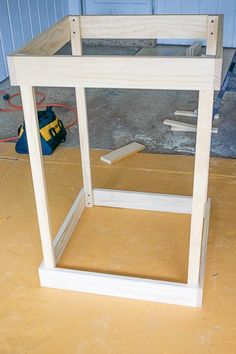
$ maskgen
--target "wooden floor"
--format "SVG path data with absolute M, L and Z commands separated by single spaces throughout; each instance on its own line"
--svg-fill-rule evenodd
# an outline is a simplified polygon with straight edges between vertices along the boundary
M 0 354 L 7 354 L 66 354 L 169 354 L 198 353 L 211 354 L 236 354 L 236 278 L 234 272 L 236 265 L 236 160 L 211 159 L 210 192 L 212 207 L 203 305 L 201 309 L 69 292 L 58 290 L 39 288 L 37 270 L 42 258 L 36 218 L 28 158 L 14 153 L 12 144 L 1 144 L 0 152 Z M 125 274 L 142 275 L 184 281 L 186 274 L 187 239 L 189 224 L 188 216 L 168 214 L 97 207 L 85 212 L 62 259 L 61 264 L 78 268 L 88 268 Z M 111 166 L 101 162 L 100 157 L 105 151 L 92 151 L 93 176 L 95 186 L 99 188 L 128 189 L 165 193 L 191 195 L 193 158 L 181 156 L 138 154 Z M 77 193 L 81 183 L 79 154 L 76 150 L 59 148 L 53 156 L 45 158 L 45 164 L 52 218 L 52 226 L 55 233 Z

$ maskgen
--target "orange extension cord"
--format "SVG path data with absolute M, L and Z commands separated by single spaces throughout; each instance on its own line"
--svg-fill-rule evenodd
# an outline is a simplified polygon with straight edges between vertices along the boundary
M 46 96 L 41 92 L 35 92 L 36 97 L 40 97 L 40 99 L 36 102 L 36 106 L 38 109 L 43 108 L 45 108 L 49 106 L 52 107 L 61 107 L 73 112 L 76 117 L 77 117 L 77 110 L 74 108 L 68 105 L 59 103 L 55 103 L 45 104 L 44 102 L 46 98 Z M 17 105 L 11 101 L 18 96 L 20 96 L 20 93 L 15 93 L 17 94 L 10 95 L 5 91 L 0 91 L 0 95 L 3 95 L 3 98 L 8 104 L 10 108 L 0 108 L 0 112 L 9 112 L 22 111 L 22 107 L 21 105 Z M 3 138 L 5 139 L 0 139 L 0 142 L 4 142 L 17 140 L 19 136 L 12 136 L 14 137 Z M 67 129 L 71 128 L 73 126 L 78 123 L 77 119 L 73 119 L 67 126 L 64 127 Z M 6 98 L 4 98 L 5 95 Z

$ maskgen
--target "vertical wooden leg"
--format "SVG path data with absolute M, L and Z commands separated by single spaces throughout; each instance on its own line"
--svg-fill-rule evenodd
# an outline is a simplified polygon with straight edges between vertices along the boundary
M 83 184 L 84 188 L 85 204 L 86 207 L 93 207 L 93 194 L 92 190 L 91 167 L 90 163 L 89 142 L 87 112 L 86 100 L 85 89 L 80 87 L 75 88 L 76 96 L 76 100 L 78 116 L 80 143 L 81 156 L 82 166 Z M 71 37 L 72 55 L 82 55 L 82 43 L 80 25 L 80 19 L 77 15 L 73 17 L 70 17 L 70 29 Z
M 192 211 L 189 255 L 188 278 L 188 285 L 197 285 L 199 281 L 200 262 L 203 226 L 205 208 L 207 199 L 208 181 L 209 170 L 210 148 L 211 138 L 212 118 L 213 100 L 214 90 L 201 90 L 199 93 L 198 116 L 196 143 L 195 163 L 194 172 L 193 200 L 192 205 Z
M 83 184 L 85 199 L 85 207 L 93 207 L 93 195 L 92 188 L 91 169 L 90 162 L 89 143 L 88 128 L 86 103 L 85 90 L 84 88 L 75 88 L 76 94 L 76 98 L 78 114 L 79 128 L 80 146 L 81 154 L 82 170 L 83 180 Z
M 26 128 L 30 162 L 36 203 L 40 233 L 43 253 L 44 263 L 47 268 L 53 268 L 55 265 L 54 253 L 52 244 L 51 229 L 46 187 L 43 163 L 41 149 L 41 142 L 39 132 L 37 110 L 36 110 L 34 90 L 32 86 L 21 86 L 21 95 L 25 124 Z

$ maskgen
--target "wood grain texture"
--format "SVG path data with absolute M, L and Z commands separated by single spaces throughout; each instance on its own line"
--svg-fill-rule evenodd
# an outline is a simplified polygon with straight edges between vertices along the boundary
M 91 174 L 91 168 L 89 146 L 88 121 L 87 113 L 86 94 L 85 89 L 77 84 L 75 87 L 76 101 L 78 120 L 80 145 L 82 166 L 83 183 L 83 187 L 86 207 L 93 207 L 92 179 Z M 82 55 L 82 43 L 80 25 L 80 21 L 81 17 L 70 17 L 70 33 L 71 39 L 72 55 Z
M 196 287 L 191 287 L 185 284 L 180 283 L 168 282 L 131 277 L 90 272 L 66 269 L 61 268 L 47 269 L 42 263 L 39 272 L 40 282 L 41 286 L 45 287 L 98 294 L 103 295 L 120 297 L 150 301 L 155 301 L 163 303 L 168 303 L 194 307 L 198 307 L 201 299 L 202 291 Z
M 29 43 L 15 53 L 15 54 L 30 55 L 52 55 L 62 48 L 66 43 L 70 41 L 69 20 L 67 16 L 47 30 L 38 36 Z
M 199 92 L 198 115 L 198 121 L 196 143 L 196 149 L 194 174 L 193 198 L 190 237 L 189 262 L 188 271 L 188 285 L 197 285 L 199 282 L 199 277 L 201 254 L 201 249 L 203 230 L 204 217 L 207 198 L 209 169 L 210 149 L 211 137 L 212 119 L 213 101 L 214 92 L 211 90 L 204 90 Z
M 67 244 L 70 239 L 73 232 L 85 208 L 84 193 L 83 189 L 81 189 L 71 208 L 66 217 L 53 241 L 53 246 L 55 255 L 55 259 L 57 263 L 58 262 Z
M 166 125 L 170 126 L 172 131 L 176 131 L 191 132 L 197 132 L 197 125 L 192 124 L 183 122 L 173 121 L 175 120 L 169 120 L 167 119 L 163 121 L 163 124 Z M 211 131 L 212 133 L 217 134 L 218 132 L 218 128 L 214 127 L 213 127 Z
M 86 17 L 83 28 L 83 18 L 69 18 L 70 26 L 69 37 L 72 43 L 72 57 L 61 56 L 47 57 L 41 55 L 32 57 L 20 55 L 11 56 L 9 60 L 12 77 L 12 84 L 21 84 L 22 96 L 29 146 L 31 164 L 44 259 L 44 264 L 39 271 L 42 286 L 46 286 L 64 289 L 89 292 L 114 296 L 119 296 L 193 306 L 200 306 L 202 297 L 202 290 L 198 285 L 204 271 L 205 247 L 202 254 L 202 238 L 206 233 L 206 216 L 205 211 L 207 196 L 213 100 L 214 90 L 220 86 L 220 74 L 222 59 L 215 59 L 217 51 L 221 46 L 219 38 L 219 26 L 213 20 L 210 25 L 207 16 L 155 17 L 122 17 L 114 24 L 114 17 L 109 17 L 89 18 L 91 32 L 86 31 Z M 192 214 L 189 255 L 188 284 L 180 284 L 86 272 L 54 268 L 55 263 L 54 248 L 52 242 L 46 188 L 43 169 L 35 99 L 32 86 L 44 86 L 75 87 L 79 124 L 85 206 L 99 205 L 122 208 L 130 208 Z M 133 192 L 110 190 L 92 189 L 85 87 L 123 88 L 200 90 L 199 99 L 196 152 L 194 177 L 193 198 L 174 195 L 162 195 L 151 193 Z M 175 35 L 192 38 L 193 33 L 199 37 L 209 35 L 207 56 L 202 58 L 171 57 L 102 57 L 82 56 L 82 37 L 95 32 L 99 37 L 103 33 L 110 38 L 114 38 L 113 33 L 120 38 L 129 34 L 141 36 L 154 33 L 158 38 L 157 31 L 160 35 L 169 34 L 173 39 Z M 84 208 L 83 199 L 81 195 L 70 211 L 57 236 L 54 246 L 58 247 L 57 259 L 62 252 Z M 52 28 L 34 46 L 37 41 L 29 44 L 31 53 L 44 47 L 47 55 L 55 53 L 55 49 L 65 41 L 63 30 L 61 39 L 57 33 L 54 46 L 52 39 Z M 216 31 L 211 29 L 213 23 Z
M 12 85 L 24 85 L 30 83 L 35 86 L 81 87 L 108 88 L 127 88 L 134 89 L 138 88 L 149 89 L 173 89 L 194 90 L 214 88 L 220 81 L 220 77 L 216 77 L 215 71 L 217 59 L 212 58 L 190 57 L 143 57 L 139 56 L 129 57 L 86 56 L 78 57 L 57 56 L 53 57 L 31 57 L 13 56 L 8 58 L 11 63 L 10 69 L 14 66 L 16 74 L 11 81 Z
M 109 164 L 113 164 L 114 163 L 130 156 L 145 149 L 145 146 L 141 144 L 134 142 L 129 144 L 111 152 L 107 154 L 100 157 L 101 160 Z
M 209 231 L 210 218 L 211 204 L 211 198 L 208 198 L 206 205 L 206 209 L 205 213 L 203 231 L 203 237 L 201 249 L 200 271 L 199 278 L 199 290 L 200 288 L 203 296 L 203 292 L 205 273 L 206 264 L 207 250 L 208 241 Z M 202 304 L 202 297 L 204 296 L 199 297 L 199 306 L 203 305 Z
M 21 96 L 24 118 L 27 134 L 27 138 L 29 151 L 29 155 L 31 167 L 37 212 L 41 239 L 44 263 L 46 267 L 52 268 L 55 264 L 54 253 L 52 243 L 52 235 L 48 201 L 44 169 L 42 155 L 40 135 L 39 136 L 38 117 L 36 107 L 36 103 L 34 91 L 32 87 L 21 86 Z
M 82 17 L 76 16 L 70 16 L 69 19 L 70 33 L 71 47 L 72 51 L 72 55 L 82 55 L 82 44 L 81 37 L 80 22 L 80 18 Z
M 150 15 L 132 16 L 81 16 L 81 28 L 82 38 L 132 38 L 136 39 L 159 38 L 175 38 L 177 39 L 184 38 L 194 39 L 199 38 L 206 39 L 207 29 L 207 15 Z
M 220 16 L 208 16 L 207 36 L 206 55 L 213 55 L 219 58 L 223 58 L 223 17 L 222 15 Z
M 163 194 L 129 191 L 117 190 L 103 189 L 93 188 L 94 201 L 94 205 L 101 206 L 123 208 L 144 210 L 157 211 L 170 212 L 187 214 L 191 214 L 192 208 L 192 197 L 187 196 L 183 196 Z
M 132 354 L 235 354 L 235 335 L 236 313 L 235 299 L 236 289 L 235 273 L 236 261 L 235 233 L 236 227 L 235 209 L 236 193 L 236 159 L 212 158 L 211 171 L 211 186 L 212 206 L 202 309 L 145 302 L 138 300 L 126 299 L 88 294 L 76 293 L 71 291 L 40 288 L 37 271 L 41 257 L 41 248 L 37 232 L 32 189 L 25 187 L 30 177 L 30 170 L 26 155 L 16 161 L 11 161 L 8 157 L 17 157 L 14 151 L 14 144 L 1 143 L 1 155 L 0 168 L 1 177 L 0 197 L 4 215 L 11 215 L 11 220 L 0 225 L 1 229 L 0 245 L 1 253 L 1 270 L 0 274 L 1 292 L 1 354 L 66 354 L 112 354 Z M 147 154 L 139 154 L 133 164 L 127 164 L 121 169 L 125 174 L 120 186 L 123 190 L 125 186 L 131 190 L 135 176 L 143 176 L 143 185 L 153 185 L 156 190 L 160 188 L 166 193 L 174 193 L 185 194 L 191 181 L 194 156 Z M 51 211 L 56 221 L 65 213 L 65 199 L 71 198 L 73 181 L 80 171 L 76 147 L 61 147 L 47 164 L 47 180 L 50 186 L 52 199 Z M 91 158 L 94 162 L 97 176 L 96 183 L 101 186 L 106 178 L 111 181 L 117 170 L 117 164 L 105 169 L 109 175 L 104 176 L 104 167 L 98 162 L 99 152 L 94 149 L 91 153 Z M 176 243 L 179 247 L 170 261 L 173 266 L 179 269 L 179 254 L 183 248 L 180 237 Z M 125 244 L 119 243 L 116 254 L 107 253 L 107 257 L 118 263 L 117 253 L 127 254 Z M 156 268 L 165 259 L 165 244 L 172 248 L 173 244 L 170 236 L 168 244 L 161 241 L 159 251 L 164 250 L 156 264 Z M 55 174 L 59 169 L 63 192 L 56 196 L 58 188 L 55 184 Z M 136 247 L 140 246 L 141 252 L 133 255 L 134 264 L 139 262 L 144 251 L 141 240 L 137 240 Z M 102 220 L 110 219 L 105 227 L 112 228 L 109 208 L 103 208 Z M 179 215 L 174 215 L 173 232 L 178 235 L 179 231 Z M 149 223 L 150 230 L 156 229 L 155 215 Z M 152 175 L 143 173 L 143 168 L 153 167 Z M 81 255 L 81 249 L 71 257 L 71 263 Z M 86 228 L 90 238 L 90 231 L 96 228 L 91 222 Z M 90 250 L 93 246 L 93 238 L 85 245 Z M 148 212 L 138 212 L 141 217 Z M 168 265 L 163 265 L 164 270 L 168 271 Z M 127 236 L 127 245 L 132 246 Z M 144 269 L 150 267 L 145 262 Z M 99 237 L 102 245 L 103 236 Z M 96 341 L 99 336 L 103 341 Z M 8 165 L 8 173 L 4 173 Z

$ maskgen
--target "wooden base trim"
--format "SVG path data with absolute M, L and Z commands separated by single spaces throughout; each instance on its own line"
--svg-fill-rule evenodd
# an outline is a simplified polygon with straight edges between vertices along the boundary
M 170 212 L 187 214 L 191 214 L 192 206 L 192 197 L 186 196 L 173 195 L 152 193 L 140 192 L 127 191 L 119 190 L 103 189 L 99 189 L 95 188 L 93 191 L 94 201 L 94 205 L 101 206 L 123 208 L 145 210 L 166 212 Z
M 208 199 L 204 223 L 201 263 L 200 280 L 198 286 L 191 286 L 187 284 L 172 282 L 154 280 L 134 277 L 115 275 L 85 271 L 80 271 L 71 269 L 57 268 L 46 268 L 43 262 L 39 269 L 40 285 L 44 287 L 96 294 L 134 299 L 157 302 L 195 307 L 202 307 L 204 276 L 205 270 L 207 246 L 210 212 L 210 199 Z M 84 209 L 84 198 L 81 197 L 82 189 L 71 209 L 77 204 L 81 213 Z M 63 241 L 63 250 L 71 234 L 67 233 L 67 237 Z M 60 255 L 63 251 L 61 247 Z M 77 207 L 77 216 L 79 214 Z M 68 215 L 73 212 L 70 211 Z M 60 239 L 58 236 L 58 243 Z
M 207 250 L 208 239 L 209 231 L 210 216 L 211 202 L 211 198 L 208 198 L 208 200 L 206 206 L 206 210 L 205 214 L 203 232 L 203 236 L 201 252 L 200 272 L 199 281 L 199 287 L 202 291 L 202 296 L 203 294 L 204 280 L 206 264 Z M 199 306 L 203 305 L 202 304 L 202 298 L 199 297 Z
M 83 212 L 85 207 L 84 195 L 84 191 L 85 190 L 81 189 L 70 210 L 67 215 L 56 236 L 54 240 L 53 241 L 53 246 L 55 254 L 55 258 L 56 262 L 58 262 L 67 244 L 70 239 L 73 232 Z
M 202 290 L 196 287 L 190 287 L 186 284 L 166 282 L 146 279 L 97 273 L 65 269 L 61 268 L 48 269 L 42 264 L 39 269 L 40 282 L 42 287 L 47 287 L 96 294 L 135 299 L 158 302 L 196 307 L 200 306 L 202 295 Z

